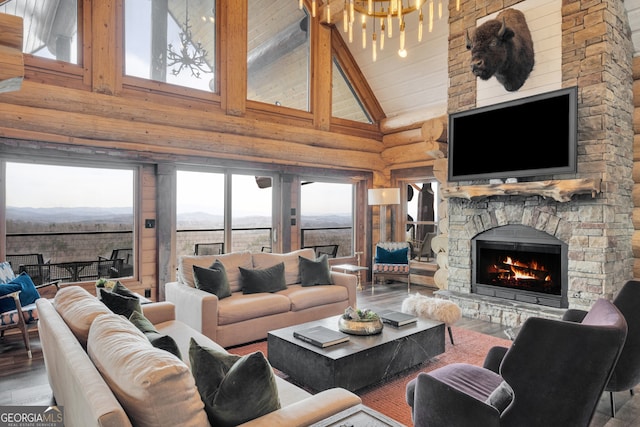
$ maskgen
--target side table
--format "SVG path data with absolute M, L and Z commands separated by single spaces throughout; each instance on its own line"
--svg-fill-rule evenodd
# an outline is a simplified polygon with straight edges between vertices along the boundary
M 331 267 L 332 271 L 334 269 L 341 270 L 345 273 L 355 274 L 357 278 L 357 289 L 362 290 L 361 280 L 360 273 L 362 271 L 367 271 L 368 267 L 350 264 L 339 264 L 337 265 L 332 265 Z
M 376 411 L 364 405 L 360 404 L 353 407 L 349 408 L 319 422 L 311 425 L 311 427 L 357 427 L 361 426 L 372 427 L 405 427 L 405 426 L 379 412 Z

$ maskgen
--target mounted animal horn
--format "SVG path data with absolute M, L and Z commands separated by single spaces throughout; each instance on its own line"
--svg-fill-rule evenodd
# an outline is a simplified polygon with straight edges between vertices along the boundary
M 472 47 L 472 41 L 469 35 L 469 31 L 467 28 L 465 35 L 466 33 L 466 47 L 467 49 L 471 49 Z
M 506 30 L 505 20 L 503 16 L 501 28 L 499 30 L 497 35 L 499 39 L 502 39 Z

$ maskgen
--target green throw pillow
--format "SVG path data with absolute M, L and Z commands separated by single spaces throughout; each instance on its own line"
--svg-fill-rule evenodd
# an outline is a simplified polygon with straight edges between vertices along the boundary
M 111 291 L 113 293 L 124 296 L 132 298 L 138 298 L 138 296 L 119 281 L 116 281 L 115 285 L 114 286 Z
M 299 257 L 299 268 L 301 279 L 301 286 L 330 285 L 333 283 L 330 273 L 330 269 L 327 254 L 324 254 L 314 261 L 304 257 Z
M 220 299 L 228 297 L 232 295 L 229 283 L 224 265 L 217 259 L 212 266 L 208 268 L 200 267 L 196 265 L 193 266 L 194 279 L 195 287 L 205 291 L 216 295 Z
M 133 325 L 137 327 L 147 338 L 154 347 L 167 351 L 182 359 L 181 353 L 174 339 L 170 336 L 159 333 L 155 327 L 141 312 L 133 311 L 129 318 Z
M 101 301 L 113 312 L 119 315 L 123 315 L 128 318 L 130 317 L 133 311 L 142 312 L 141 306 L 138 298 L 132 298 L 107 291 L 101 287 L 100 291 Z
M 261 352 L 256 352 L 243 356 L 232 355 L 226 352 L 201 346 L 191 338 L 189 354 L 192 372 L 199 392 L 203 401 L 211 425 L 220 426 L 236 426 L 269 413 L 280 408 L 280 403 L 273 370 Z
M 260 293 L 265 292 L 275 292 L 286 289 L 285 270 L 284 262 L 280 263 L 264 269 L 247 269 L 240 267 L 242 289 L 244 294 Z

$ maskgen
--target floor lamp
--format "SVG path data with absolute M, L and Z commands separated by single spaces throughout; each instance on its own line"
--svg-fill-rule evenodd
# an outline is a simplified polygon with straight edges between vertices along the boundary
M 379 188 L 377 189 L 368 189 L 368 205 L 376 205 L 380 206 L 380 220 L 379 224 L 380 236 L 380 242 L 386 242 L 386 209 L 387 205 L 396 205 L 400 204 L 400 188 Z

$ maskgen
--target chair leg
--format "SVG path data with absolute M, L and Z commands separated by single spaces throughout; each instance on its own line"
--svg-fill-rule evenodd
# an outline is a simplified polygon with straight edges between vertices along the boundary
M 454 340 L 453 338 L 451 326 L 447 326 L 449 336 L 451 344 L 454 345 L 456 344 L 454 344 Z
M 615 405 L 615 400 L 614 393 L 612 392 L 610 392 L 610 397 L 611 413 L 611 417 L 614 418 L 615 418 L 615 410 L 616 412 Z

